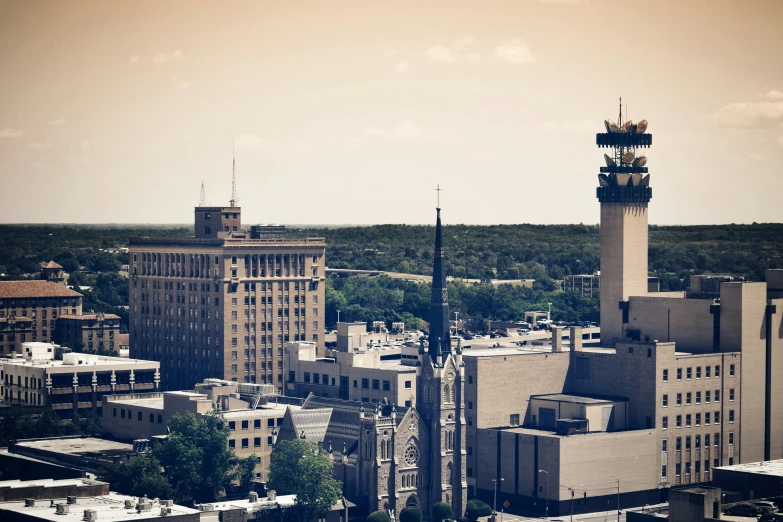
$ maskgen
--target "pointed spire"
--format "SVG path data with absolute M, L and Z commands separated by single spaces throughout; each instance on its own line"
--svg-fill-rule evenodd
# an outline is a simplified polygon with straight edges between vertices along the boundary
M 431 309 L 429 331 L 429 354 L 434 361 L 437 356 L 437 351 L 442 349 L 442 353 L 450 353 L 451 349 L 450 343 L 449 326 L 448 295 L 445 268 L 445 258 L 442 241 L 442 229 L 439 200 L 440 189 L 438 185 L 438 206 L 436 210 L 436 223 L 431 302 Z
M 198 207 L 205 207 L 206 205 L 205 190 L 204 182 L 202 180 L 201 187 L 199 203 Z

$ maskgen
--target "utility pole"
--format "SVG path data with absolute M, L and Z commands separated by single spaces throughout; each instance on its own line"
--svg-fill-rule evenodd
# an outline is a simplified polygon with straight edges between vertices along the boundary
M 465 233 L 465 250 L 464 254 L 465 258 L 465 271 L 464 278 L 466 282 L 467 280 L 468 264 L 468 230 L 466 230 Z
M 617 482 L 617 521 L 620 522 L 620 517 L 621 513 L 620 508 L 620 479 L 617 477 L 612 477 L 612 475 L 608 476 L 611 478 L 615 478 Z
M 545 470 L 538 470 L 539 473 L 545 473 L 546 475 L 546 481 L 545 500 L 545 519 L 549 520 L 548 519 L 548 472 Z
M 48 234 L 49 246 L 49 259 L 52 260 L 53 260 L 52 255 L 52 236 L 54 236 L 50 233 Z
M 566 488 L 571 492 L 571 511 L 570 518 L 571 522 L 573 522 L 573 518 L 574 500 L 575 491 L 574 488 L 568 487 L 570 488 Z M 582 485 L 580 485 L 576 487 L 582 487 Z
M 502 477 L 498 479 L 492 479 L 492 481 L 494 485 L 494 491 L 493 512 L 493 517 L 496 517 L 497 511 L 496 513 L 497 497 L 497 490 L 498 482 L 501 482 L 505 480 Z

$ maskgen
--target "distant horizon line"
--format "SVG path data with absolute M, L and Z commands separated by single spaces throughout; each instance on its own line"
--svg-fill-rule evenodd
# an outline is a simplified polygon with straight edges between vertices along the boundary
M 193 223 L 149 223 L 115 222 L 92 223 L 78 222 L 30 222 L 28 223 L 0 223 L 0 226 L 57 226 L 61 227 L 72 226 L 111 227 L 133 227 L 154 228 L 158 227 L 175 228 L 193 228 Z M 320 228 L 362 228 L 378 226 L 424 226 L 435 227 L 434 223 L 374 223 L 370 224 L 352 223 L 313 224 L 309 223 L 290 224 L 282 223 L 257 223 L 249 226 L 260 225 L 264 226 L 275 225 L 281 225 L 287 228 L 315 229 Z M 528 223 L 496 223 L 488 224 L 466 223 L 445 223 L 444 226 L 490 227 L 495 226 L 600 226 L 600 223 Z M 681 223 L 665 224 L 650 223 L 651 226 L 696 227 L 701 226 L 742 226 L 765 225 L 783 225 L 783 222 L 734 222 L 732 223 L 697 223 L 685 224 Z

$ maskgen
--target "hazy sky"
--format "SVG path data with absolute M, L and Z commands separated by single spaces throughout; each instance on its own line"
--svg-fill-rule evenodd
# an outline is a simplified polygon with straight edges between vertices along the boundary
M 0 6 L 0 222 L 190 223 L 203 179 L 209 205 L 226 205 L 230 195 L 232 134 L 236 144 L 237 185 L 244 223 L 432 223 L 436 184 L 441 184 L 445 223 L 597 223 L 600 215 L 595 189 L 603 152 L 593 145 L 604 118 L 616 118 L 618 96 L 627 102 L 631 119 L 648 119 L 654 139 L 648 162 L 653 190 L 649 221 L 658 224 L 783 222 L 783 0 L 634 0 L 310 1 L 1 1 Z

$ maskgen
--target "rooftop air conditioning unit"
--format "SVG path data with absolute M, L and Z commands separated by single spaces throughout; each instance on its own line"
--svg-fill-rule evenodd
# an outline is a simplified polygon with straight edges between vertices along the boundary
M 124 507 L 127 509 L 131 509 L 134 507 L 134 503 L 133 500 L 129 499 L 126 499 L 124 502 Z
M 161 505 L 171 507 L 173 506 L 173 500 L 169 500 L 163 500 L 161 501 Z
M 26 498 L 24 501 L 24 506 L 27 507 L 34 507 L 35 505 L 35 499 L 30 498 Z
M 249 495 L 249 500 L 251 503 L 255 503 L 258 502 L 258 493 L 254 491 L 251 491 Z
M 66 498 L 67 504 L 76 504 L 77 502 L 77 497 L 75 496 L 67 496 Z
M 160 515 L 163 517 L 170 515 L 172 512 L 171 507 L 168 507 L 165 506 L 161 507 Z
M 83 519 L 85 522 L 89 522 L 96 521 L 98 518 L 98 512 L 95 510 L 87 509 L 89 510 L 84 510 L 84 515 Z
M 56 505 L 56 514 L 59 515 L 64 515 L 69 513 L 69 505 L 60 503 Z

